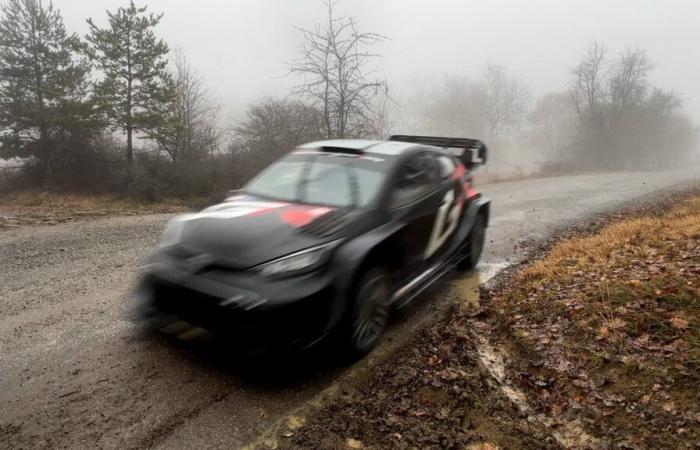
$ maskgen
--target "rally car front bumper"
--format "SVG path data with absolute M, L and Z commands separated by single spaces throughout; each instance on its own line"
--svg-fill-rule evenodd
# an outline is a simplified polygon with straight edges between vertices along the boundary
M 157 329 L 167 329 L 172 323 L 183 322 L 205 329 L 212 335 L 226 338 L 235 346 L 244 349 L 306 350 L 331 333 L 339 314 L 335 310 L 337 292 L 331 270 L 325 268 L 315 272 L 279 279 L 267 279 L 256 273 L 217 268 L 197 273 L 192 273 L 164 257 L 156 255 L 144 268 L 143 274 L 134 293 L 137 317 Z

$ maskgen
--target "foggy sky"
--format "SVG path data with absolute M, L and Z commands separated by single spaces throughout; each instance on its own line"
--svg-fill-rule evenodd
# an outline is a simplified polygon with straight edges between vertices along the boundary
M 525 80 L 535 95 L 566 89 L 570 79 L 570 70 L 592 41 L 604 41 L 613 55 L 629 47 L 643 47 L 657 66 L 650 79 L 660 87 L 674 90 L 684 98 L 687 112 L 697 124 L 700 120 L 700 0 L 496 0 L 463 1 L 431 0 L 339 0 L 336 11 L 354 16 L 361 30 L 381 33 L 389 38 L 378 50 L 385 56 L 381 68 L 394 92 L 409 93 L 418 81 L 446 74 L 476 75 L 487 60 L 505 66 Z M 150 0 L 137 2 L 137 6 L 148 4 L 150 11 L 166 13 L 157 32 L 173 47 L 181 48 L 206 79 L 209 86 L 224 103 L 229 114 L 266 95 L 285 95 L 294 81 L 286 76 L 286 63 L 296 56 L 301 42 L 294 25 L 306 27 L 324 18 L 325 11 L 320 0 Z M 128 5 L 128 0 L 52 0 L 62 12 L 68 28 L 82 35 L 88 30 L 84 18 L 91 17 L 100 25 L 106 24 L 105 10 Z

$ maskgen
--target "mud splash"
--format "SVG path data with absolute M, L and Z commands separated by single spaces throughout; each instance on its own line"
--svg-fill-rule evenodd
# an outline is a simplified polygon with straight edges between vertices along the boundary
M 505 369 L 506 365 L 502 355 L 492 346 L 486 338 L 480 338 L 477 343 L 477 350 L 481 364 L 507 398 L 522 412 L 550 429 L 554 437 L 563 448 L 598 448 L 602 445 L 599 440 L 585 432 L 581 423 L 578 419 L 573 421 L 556 420 L 543 414 L 535 414 L 528 404 L 526 396 L 524 392 L 509 384 Z
M 419 320 L 394 325 L 387 334 L 382 345 L 348 370 L 338 379 L 313 398 L 279 419 L 257 439 L 243 448 L 244 450 L 267 449 L 276 449 L 280 446 L 279 439 L 292 437 L 297 430 L 307 422 L 308 418 L 331 401 L 339 390 L 340 386 L 355 383 L 371 374 L 373 369 L 401 346 L 412 335 L 420 328 L 435 320 L 437 316 L 430 314 L 423 314 Z M 473 308 L 478 307 L 479 291 L 479 285 L 488 281 L 503 268 L 506 264 L 480 264 L 475 271 L 462 274 L 455 274 L 450 283 L 450 288 L 456 293 L 455 297 L 466 302 L 466 307 Z
M 405 341 L 396 335 L 410 335 L 415 329 L 425 325 L 430 319 L 426 318 L 408 327 L 396 327 L 387 334 L 387 342 L 345 373 L 337 380 L 312 399 L 279 419 L 255 441 L 243 448 L 247 450 L 262 449 L 277 449 L 280 444 L 279 440 L 293 436 L 299 428 L 306 424 L 311 416 L 333 400 L 342 385 L 357 382 L 359 379 L 370 375 L 372 369 L 393 352 Z M 521 411 L 549 429 L 559 444 L 566 448 L 583 448 L 596 446 L 598 441 L 584 431 L 582 425 L 577 421 L 563 423 L 541 414 L 535 414 L 529 406 L 525 394 L 508 383 L 504 356 L 492 346 L 486 338 L 480 338 L 476 344 L 479 360 L 484 372 L 498 389 Z M 495 275 L 508 266 L 508 263 L 480 264 L 476 271 L 463 274 L 455 274 L 450 283 L 450 287 L 463 308 L 476 309 L 480 306 L 479 289 L 480 285 L 488 283 Z M 491 443 L 483 443 L 487 449 Z
M 600 441 L 586 432 L 579 420 L 570 421 L 556 420 L 543 414 L 536 414 L 529 405 L 526 394 L 519 389 L 511 385 L 507 377 L 505 360 L 507 356 L 493 347 L 486 337 L 481 337 L 475 342 L 479 361 L 485 372 L 506 397 L 522 412 L 549 429 L 556 440 L 563 448 L 595 448 L 600 447 Z M 493 264 L 477 276 L 469 276 L 456 279 L 454 287 L 461 296 L 464 306 L 470 308 L 476 308 L 480 305 L 479 290 L 480 283 L 486 283 L 509 264 Z
M 303 405 L 299 407 L 277 420 L 274 425 L 264 432 L 259 438 L 242 448 L 242 450 L 247 450 L 266 449 L 273 450 L 279 448 L 279 437 L 290 437 L 300 428 L 306 423 L 308 417 L 314 412 L 319 410 L 335 396 L 339 389 L 340 382 L 336 382 L 329 386 Z
M 543 414 L 535 414 L 528 404 L 527 398 L 524 392 L 510 384 L 506 374 L 505 355 L 493 347 L 486 337 L 482 337 L 477 340 L 476 345 L 479 361 L 485 372 L 506 397 L 522 412 L 550 429 L 557 442 L 565 448 L 583 448 L 600 447 L 600 441 L 585 432 L 580 421 L 557 421 Z M 486 284 L 497 274 L 508 266 L 508 263 L 495 263 L 491 264 L 480 264 L 478 272 L 456 277 L 453 282 L 452 287 L 460 297 L 463 307 L 477 309 L 480 305 L 479 288 L 481 284 Z
M 480 264 L 475 271 L 463 274 L 457 275 L 452 282 L 451 286 L 455 293 L 458 295 L 463 306 L 470 308 L 476 308 L 480 306 L 479 295 L 479 289 L 480 285 L 488 283 L 492 278 L 509 265 L 506 261 L 501 263 Z

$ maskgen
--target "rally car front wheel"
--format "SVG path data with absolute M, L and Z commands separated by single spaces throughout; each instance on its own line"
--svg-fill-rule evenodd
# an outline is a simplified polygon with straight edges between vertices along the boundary
M 360 279 L 349 316 L 349 327 L 347 339 L 350 355 L 357 357 L 366 354 L 377 345 L 387 328 L 391 310 L 389 299 L 388 279 L 383 271 L 377 267 L 366 272 Z

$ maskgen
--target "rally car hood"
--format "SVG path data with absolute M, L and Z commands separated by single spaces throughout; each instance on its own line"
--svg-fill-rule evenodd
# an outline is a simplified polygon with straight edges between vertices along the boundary
M 208 255 L 215 264 L 235 269 L 245 269 L 341 237 L 346 223 L 353 212 L 324 206 L 269 201 L 246 195 L 231 197 L 222 203 L 205 209 L 201 212 L 183 215 L 173 219 L 179 228 L 179 238 L 175 248 L 182 250 L 181 254 L 188 256 Z

